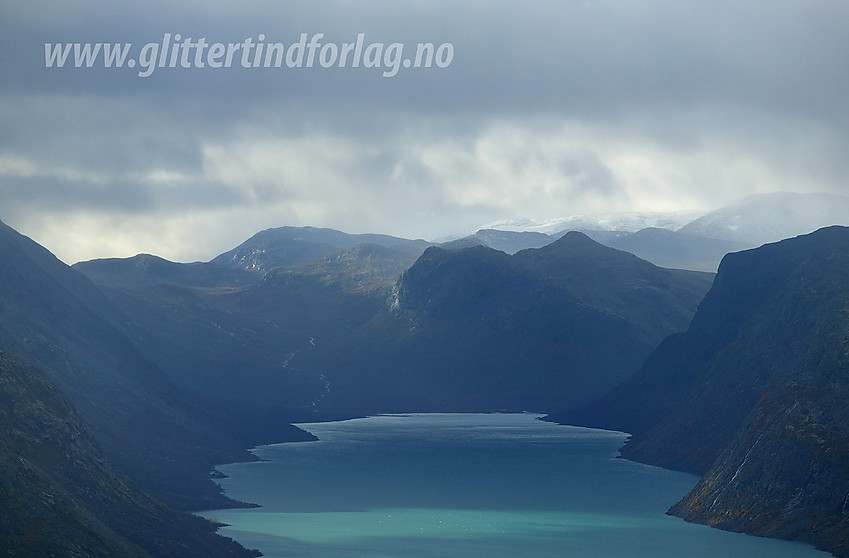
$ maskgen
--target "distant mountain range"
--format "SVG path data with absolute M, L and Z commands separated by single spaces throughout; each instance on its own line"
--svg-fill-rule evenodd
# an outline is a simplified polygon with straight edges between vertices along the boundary
M 318 411 L 353 414 L 413 410 L 453 410 L 552 409 L 565 400 L 577 403 L 602 393 L 628 376 L 665 335 L 684 329 L 713 278 L 711 274 L 661 269 L 624 252 L 602 246 L 580 233 L 571 233 L 540 250 L 525 250 L 513 256 L 483 246 L 450 249 L 431 247 L 419 256 L 414 245 L 384 236 L 384 245 L 364 244 L 323 257 L 313 263 L 292 266 L 289 254 L 308 235 L 328 237 L 328 230 L 263 232 L 275 242 L 251 242 L 207 264 L 186 264 L 185 273 L 169 272 L 161 284 L 150 286 L 151 268 L 123 260 L 88 262 L 74 266 L 102 284 L 132 325 L 123 330 L 172 381 L 195 396 L 218 403 L 283 407 L 293 414 Z M 256 273 L 256 267 L 235 254 L 262 253 L 263 267 L 272 268 L 247 288 L 228 282 L 234 270 Z M 353 239 L 333 232 L 342 247 Z M 218 286 L 208 285 L 214 271 L 222 281 Z M 197 279 L 198 265 L 204 266 L 204 282 Z
M 462 240 L 456 240 L 454 244 L 478 243 L 511 253 L 527 248 L 537 248 L 555 240 L 571 229 L 581 231 L 602 244 L 630 252 L 659 266 L 714 272 L 725 254 L 800 235 L 831 225 L 849 225 L 849 197 L 827 194 L 774 193 L 755 195 L 703 215 L 692 212 L 674 213 L 627 213 L 569 217 L 538 223 L 523 221 L 493 224 Z

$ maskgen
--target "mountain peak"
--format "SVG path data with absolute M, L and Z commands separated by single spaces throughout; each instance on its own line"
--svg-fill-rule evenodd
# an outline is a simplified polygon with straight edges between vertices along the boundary
M 518 252 L 516 256 L 520 258 L 539 262 L 547 260 L 559 261 L 564 268 L 563 272 L 572 275 L 586 271 L 619 266 L 654 268 L 654 265 L 629 253 L 606 246 L 594 240 L 584 233 L 571 230 L 555 241 L 538 249 L 529 249 Z
M 836 225 L 849 225 L 849 197 L 835 194 L 805 194 L 786 192 L 757 194 L 711 212 L 680 228 L 679 232 L 710 238 L 743 242 L 752 247 L 808 233 L 821 228 Z
M 605 248 L 601 244 L 595 241 L 583 232 L 577 231 L 568 231 L 557 240 L 548 246 L 566 246 L 592 248 Z
M 242 269 L 263 274 L 277 267 L 287 268 L 318 261 L 332 253 L 351 249 L 360 244 L 369 243 L 406 252 L 419 253 L 429 244 L 423 241 L 406 239 L 380 234 L 351 234 L 327 228 L 283 226 L 264 230 L 254 235 L 237 247 L 214 258 L 210 263 Z

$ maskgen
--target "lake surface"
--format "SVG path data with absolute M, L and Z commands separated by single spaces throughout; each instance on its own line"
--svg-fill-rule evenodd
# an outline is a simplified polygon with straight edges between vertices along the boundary
M 626 434 L 545 423 L 532 414 L 415 414 L 298 425 L 317 436 L 321 441 L 263 446 L 253 451 L 263 462 L 224 465 L 218 469 L 229 477 L 220 481 L 229 497 L 262 505 L 257 509 L 208 511 L 200 514 L 232 525 L 219 531 L 250 548 L 259 548 L 266 557 L 369 558 L 514 558 L 555 557 L 818 558 L 830 556 L 805 545 L 724 532 L 665 516 L 665 511 L 695 485 L 696 477 L 616 459 Z

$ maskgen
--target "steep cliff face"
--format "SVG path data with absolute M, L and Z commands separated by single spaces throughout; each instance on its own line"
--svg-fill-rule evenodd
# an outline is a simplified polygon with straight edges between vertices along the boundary
M 798 259 L 782 286 L 783 294 L 761 310 L 746 329 L 749 344 L 738 338 L 735 347 L 726 349 L 730 354 L 718 357 L 716 366 L 724 366 L 724 374 L 710 380 L 730 385 L 735 376 L 742 379 L 756 402 L 731 441 L 696 488 L 671 511 L 690 520 L 755 534 L 804 540 L 842 556 L 849 555 L 849 352 L 849 236 L 844 228 L 822 231 L 808 240 L 822 239 L 818 245 L 796 254 Z M 746 368 L 731 368 L 728 361 L 741 364 Z M 715 389 L 711 384 L 705 391 L 708 395 Z
M 838 386 L 849 381 L 849 361 L 846 356 L 849 325 L 849 228 L 835 227 L 751 251 L 727 255 L 711 290 L 701 304 L 688 332 L 664 345 L 662 353 L 654 355 L 634 380 L 636 384 L 650 377 L 663 396 L 663 378 L 672 386 L 683 386 L 675 394 L 673 412 L 666 412 L 645 434 L 638 432 L 627 449 L 627 456 L 701 474 L 707 471 L 721 451 L 728 446 L 763 395 L 782 381 L 791 380 L 802 386 L 823 387 Z M 696 444 L 690 440 L 693 435 L 707 434 Z
M 711 289 L 686 332 L 666 339 L 633 378 L 597 403 L 557 416 L 560 421 L 619 429 L 635 434 L 623 450 L 625 458 L 705 475 L 701 482 L 672 512 L 691 520 L 750 533 L 804 540 L 841 555 L 848 555 L 849 465 L 847 458 L 849 415 L 845 405 L 849 394 L 849 228 L 831 227 L 800 237 L 726 256 Z
M 849 436 L 847 432 L 849 391 L 844 387 L 812 388 L 790 382 L 772 389 L 762 397 L 754 411 L 736 437 L 694 489 L 669 511 L 687 520 L 751 534 L 805 541 L 841 556 L 849 556 Z

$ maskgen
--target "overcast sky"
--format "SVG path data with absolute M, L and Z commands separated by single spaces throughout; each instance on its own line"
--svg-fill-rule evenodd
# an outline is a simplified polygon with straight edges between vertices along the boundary
M 147 252 L 180 261 L 208 260 L 265 227 L 307 225 L 429 239 L 471 231 L 489 222 L 513 218 L 545 219 L 598 212 L 712 209 L 755 193 L 778 191 L 848 193 L 849 159 L 849 2 L 760 0 L 738 1 L 611 1 L 501 2 L 382 1 L 332 2 L 318 0 L 249 2 L 144 2 L 3 2 L 0 34 L 0 219 L 46 246 L 66 262 Z M 237 57 L 230 68 L 156 67 L 149 77 L 140 77 L 142 46 L 162 42 L 166 33 L 209 43 L 279 42 L 286 46 L 322 32 L 319 45 L 353 43 L 362 32 L 365 43 L 404 44 L 404 57 L 413 57 L 417 43 L 450 44 L 454 55 L 446 67 L 400 68 L 394 77 L 383 77 L 388 68 L 320 67 L 317 47 L 314 68 L 242 68 Z M 45 43 L 131 43 L 135 67 L 114 68 L 45 67 Z

